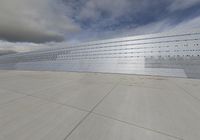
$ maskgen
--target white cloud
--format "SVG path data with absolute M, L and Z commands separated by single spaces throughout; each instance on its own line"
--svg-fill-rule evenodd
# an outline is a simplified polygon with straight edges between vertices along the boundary
M 185 21 L 178 23 L 180 24 L 172 24 L 172 20 L 170 19 L 165 19 L 161 21 L 151 23 L 143 26 L 139 26 L 135 28 L 131 29 L 127 29 L 121 33 L 124 35 L 130 35 L 147 34 L 156 33 L 172 31 L 180 31 L 189 30 L 200 29 L 200 16 L 199 16 L 189 20 L 183 20 Z
M 156 0 L 148 1 L 150 0 L 85 0 L 77 1 L 73 0 L 0 0 L 0 39 L 3 38 L 9 41 L 41 42 L 56 41 L 60 41 L 64 39 L 64 36 L 70 39 L 68 42 L 78 42 L 81 40 L 97 39 L 117 37 L 121 36 L 143 34 L 167 31 L 171 29 L 181 30 L 187 28 L 191 28 L 200 27 L 199 24 L 200 21 L 198 17 L 190 20 L 175 24 L 171 24 L 174 20 L 167 16 L 154 22 L 152 19 L 148 24 L 142 25 L 133 20 L 130 26 L 127 25 L 123 28 L 114 27 L 114 23 L 119 23 L 124 21 L 118 22 L 118 17 L 130 17 L 130 19 L 135 17 L 140 19 L 139 14 L 144 11 L 148 12 L 149 9 L 156 8 L 161 5 L 169 5 L 168 9 L 172 13 L 177 10 L 182 10 L 188 8 L 197 4 L 200 0 L 168 0 L 164 1 Z M 26 51 L 46 46 L 48 44 L 22 43 L 12 43 L 0 42 L 0 46 L 14 49 L 21 48 L 16 51 Z M 87 21 L 88 19 L 95 20 L 95 22 L 86 27 L 88 29 L 81 29 L 82 21 L 83 20 Z M 74 23 L 72 17 L 77 20 L 80 23 Z M 104 14 L 109 17 L 101 17 Z M 146 14 L 147 18 L 152 15 Z M 80 7 L 75 6 L 77 5 L 81 3 Z M 153 11 L 148 14 L 155 14 Z M 105 26 L 107 30 L 102 30 Z M 56 42 L 53 46 L 57 46 Z M 65 1 L 65 4 L 62 2 Z
M 200 21 L 200 16 L 199 16 L 197 17 L 196 17 L 192 19 L 182 22 L 172 28 L 172 29 L 180 31 L 187 29 L 200 29 L 200 23 L 199 25 Z
M 97 19 L 101 16 L 101 12 L 107 12 L 105 13 L 109 14 L 110 18 L 113 18 L 121 16 L 130 11 L 135 12 L 139 7 L 136 6 L 139 5 L 140 1 L 138 0 L 131 0 L 133 1 L 127 0 L 87 0 L 83 6 L 82 7 L 80 11 L 80 18 L 83 19 L 88 19 L 86 18 L 93 19 Z
M 64 39 L 64 35 L 68 33 L 74 32 L 80 30 L 79 25 L 75 24 L 71 19 L 65 16 L 65 7 L 64 7 L 62 2 L 57 0 L 1 0 L 0 3 L 0 38 L 11 41 L 25 41 L 42 42 L 54 40 L 56 41 L 60 41 Z
M 119 30 L 110 30 L 103 32 L 100 33 L 91 31 L 84 32 L 82 37 L 81 37 L 76 40 L 76 38 L 73 40 L 65 42 L 57 43 L 54 42 L 50 43 L 44 43 L 40 44 L 36 43 L 15 43 L 4 41 L 0 41 L 0 53 L 6 51 L 25 52 L 31 51 L 44 48 L 57 47 L 66 46 L 71 43 L 77 43 L 82 41 L 80 40 L 95 40 L 112 38 L 128 36 L 133 35 L 141 35 L 145 34 L 158 33 L 168 31 L 181 31 L 194 29 L 199 28 L 200 30 L 200 16 L 193 19 L 186 21 L 184 21 L 176 25 L 171 24 L 171 20 L 170 19 L 166 19 L 161 21 L 155 22 L 142 26 L 140 26 L 133 28 L 130 27 Z
M 36 50 L 44 48 L 47 48 L 51 46 L 55 46 L 53 44 L 47 43 L 40 44 L 32 43 L 15 43 L 4 41 L 0 41 L 0 52 L 8 51 L 21 52 L 27 52 Z
M 141 26 L 133 27 L 129 27 L 117 30 L 111 30 L 105 31 L 102 33 L 94 33 L 90 30 L 85 36 L 90 36 L 90 40 L 106 39 L 111 38 L 123 37 L 128 36 L 141 35 L 148 34 L 165 32 L 172 31 L 179 31 L 181 32 L 189 30 L 200 29 L 200 16 L 199 16 L 189 20 L 186 20 L 178 24 L 171 24 L 174 22 L 170 18 L 159 21 L 154 22 Z
M 173 0 L 172 4 L 170 5 L 169 10 L 172 11 L 181 10 L 189 8 L 192 6 L 193 6 L 198 3 L 200 3 L 200 0 Z

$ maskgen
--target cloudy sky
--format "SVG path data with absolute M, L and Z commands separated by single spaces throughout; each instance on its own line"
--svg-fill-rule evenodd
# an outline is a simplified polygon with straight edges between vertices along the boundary
M 93 40 L 123 36 L 132 35 L 154 33 L 172 30 L 179 30 L 195 28 L 200 28 L 200 0 L 0 0 L 0 51 L 4 50 L 27 51 L 48 46 L 54 47 L 65 44 L 69 44 L 73 42 L 77 42 Z

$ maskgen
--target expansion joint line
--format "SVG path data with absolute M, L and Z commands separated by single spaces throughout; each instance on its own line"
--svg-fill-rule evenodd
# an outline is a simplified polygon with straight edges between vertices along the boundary
M 99 104 L 101 104 L 104 99 L 110 94 L 111 94 L 112 91 L 119 85 L 121 81 L 119 80 L 111 89 L 110 91 L 109 89 L 109 91 L 96 105 L 82 118 L 79 122 L 69 133 L 64 139 L 65 140 L 67 140 L 72 133 L 85 121 L 92 112 L 96 109 Z
M 200 99 L 196 97 L 190 93 L 184 88 L 179 85 L 175 82 L 173 83 L 177 84 L 175 85 L 184 91 L 187 95 L 191 96 L 191 97 L 199 102 L 200 102 Z

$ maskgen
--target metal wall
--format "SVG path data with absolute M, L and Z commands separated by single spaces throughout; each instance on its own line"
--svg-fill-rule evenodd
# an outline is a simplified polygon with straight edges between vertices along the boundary
M 121 38 L 91 42 L 68 46 L 68 47 L 44 50 L 26 53 L 22 53 L 18 54 L 0 57 L 0 69 L 8 69 L 31 70 L 44 70 L 67 71 L 92 72 L 120 73 L 131 74 L 157 75 L 166 76 L 184 77 L 193 78 L 200 78 L 200 31 L 186 31 L 188 32 L 153 34 L 149 35 L 137 36 Z

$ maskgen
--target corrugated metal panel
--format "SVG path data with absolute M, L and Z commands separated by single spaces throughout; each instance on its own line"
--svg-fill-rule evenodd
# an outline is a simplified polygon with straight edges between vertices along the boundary
M 167 33 L 147 35 L 141 36 L 120 38 L 116 39 L 104 40 L 91 42 L 74 45 L 62 48 L 58 48 L 51 50 L 50 49 L 46 50 L 39 51 L 12 55 L 6 56 L 0 58 L 0 69 L 11 69 L 34 70 L 51 70 L 64 71 L 99 72 L 115 73 L 136 74 L 155 75 L 170 76 L 183 77 L 196 78 L 200 78 L 200 32 L 196 31 L 190 31 L 192 32 L 176 33 Z

